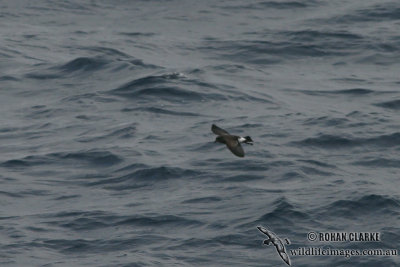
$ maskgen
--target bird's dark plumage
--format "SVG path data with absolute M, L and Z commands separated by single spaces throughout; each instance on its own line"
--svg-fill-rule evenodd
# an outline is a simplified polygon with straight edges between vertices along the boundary
M 290 266 L 291 264 L 291 262 L 288 254 L 284 245 L 279 237 L 274 233 L 263 227 L 259 226 L 257 227 L 259 231 L 268 236 L 268 239 L 264 240 L 263 243 L 267 245 L 273 244 L 275 247 L 282 260 Z
M 219 142 L 225 144 L 231 152 L 235 155 L 239 157 L 244 157 L 245 154 L 240 142 L 244 142 L 249 144 L 253 144 L 251 138 L 247 136 L 246 138 L 237 136 L 231 135 L 225 130 L 213 124 L 211 128 L 212 132 L 218 136 L 215 141 L 215 142 Z
M 221 128 L 217 126 L 214 124 L 213 123 L 211 129 L 214 134 L 219 135 L 229 135 L 229 133 Z

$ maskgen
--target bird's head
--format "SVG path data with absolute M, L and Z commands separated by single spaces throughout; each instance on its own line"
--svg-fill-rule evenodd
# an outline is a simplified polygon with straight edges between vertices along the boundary
M 246 136 L 244 137 L 245 139 L 244 143 L 248 144 L 253 145 L 253 141 L 250 136 Z

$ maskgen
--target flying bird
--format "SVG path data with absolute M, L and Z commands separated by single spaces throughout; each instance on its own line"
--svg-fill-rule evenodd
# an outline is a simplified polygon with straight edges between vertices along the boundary
M 282 260 L 290 266 L 291 264 L 291 262 L 288 254 L 284 245 L 279 237 L 274 233 L 263 227 L 259 226 L 258 225 L 258 230 L 262 232 L 264 234 L 268 236 L 268 239 L 264 240 L 263 243 L 264 244 L 268 245 L 273 244 L 275 247 Z M 286 239 L 287 244 L 289 244 L 289 241 Z
M 214 134 L 218 135 L 215 140 L 215 142 L 217 142 L 225 144 L 231 152 L 235 155 L 239 157 L 244 157 L 245 154 L 241 144 L 242 143 L 253 145 L 253 141 L 250 136 L 241 137 L 241 136 L 230 135 L 226 130 L 220 128 L 214 124 L 213 124 L 211 128 L 211 129 Z

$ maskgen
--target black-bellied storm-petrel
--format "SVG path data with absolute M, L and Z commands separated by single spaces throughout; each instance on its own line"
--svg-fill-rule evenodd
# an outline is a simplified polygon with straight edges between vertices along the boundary
M 264 234 L 268 236 L 268 239 L 264 240 L 263 243 L 264 244 L 268 245 L 273 244 L 275 247 L 278 253 L 284 262 L 291 266 L 291 262 L 288 254 L 284 245 L 282 241 L 276 234 L 261 226 L 257 226 L 258 230 L 260 231 Z M 289 240 L 285 239 L 287 244 L 290 244 Z
M 239 157 L 244 157 L 244 151 L 240 143 L 244 143 L 248 144 L 253 145 L 253 141 L 250 136 L 247 136 L 243 137 L 239 136 L 231 135 L 226 131 L 213 124 L 211 128 L 212 132 L 217 135 L 218 135 L 215 140 L 215 142 L 219 142 L 225 144 L 233 154 Z

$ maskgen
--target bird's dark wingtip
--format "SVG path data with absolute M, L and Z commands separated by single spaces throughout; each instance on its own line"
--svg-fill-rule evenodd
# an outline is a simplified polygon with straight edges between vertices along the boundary
M 265 233 L 262 226 L 257 226 L 257 229 L 263 233 Z

